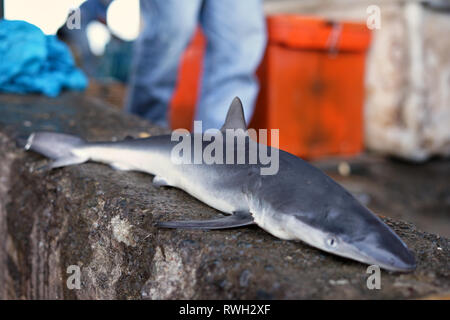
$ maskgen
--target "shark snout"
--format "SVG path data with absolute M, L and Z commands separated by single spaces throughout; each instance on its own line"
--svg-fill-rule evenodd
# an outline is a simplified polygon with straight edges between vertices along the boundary
M 387 270 L 405 272 L 412 271 L 416 269 L 416 261 L 414 256 L 408 248 L 405 248 L 392 250 L 392 248 L 385 248 L 375 247 L 369 246 L 365 244 L 358 244 L 356 246 L 361 254 L 362 259 L 365 263 L 373 265 L 377 265 Z
M 362 241 L 354 243 L 354 246 L 361 255 L 362 260 L 367 263 L 377 265 L 387 270 L 403 272 L 407 272 L 415 270 L 417 265 L 415 257 L 402 240 L 392 231 L 386 226 L 383 229 L 380 233 L 380 229 L 376 234 L 370 234 Z
M 386 270 L 402 272 L 409 272 L 415 270 L 416 266 L 416 262 L 415 257 L 398 235 L 392 230 L 380 219 L 365 208 L 359 207 L 359 211 L 352 211 L 357 214 L 351 215 L 335 215 L 335 220 L 324 221 L 320 219 L 306 221 L 303 216 L 297 215 L 289 215 L 284 219 L 274 219 L 270 221 L 270 225 L 274 225 L 278 224 L 280 228 L 275 228 L 271 229 L 266 226 L 266 230 L 279 237 L 285 239 L 296 239 L 301 240 L 315 247 L 331 253 L 337 255 L 348 258 L 370 265 L 376 265 Z

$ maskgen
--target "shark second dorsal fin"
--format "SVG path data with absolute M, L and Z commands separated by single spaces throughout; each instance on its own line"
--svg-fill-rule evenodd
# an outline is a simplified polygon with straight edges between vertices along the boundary
M 237 97 L 235 97 L 232 102 L 229 108 L 224 125 L 222 126 L 221 131 L 225 131 L 227 129 L 242 129 L 245 131 L 247 130 L 242 103 L 240 99 Z

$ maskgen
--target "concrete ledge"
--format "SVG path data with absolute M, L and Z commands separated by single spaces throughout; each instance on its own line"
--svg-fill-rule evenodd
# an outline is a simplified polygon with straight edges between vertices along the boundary
M 345 298 L 367 299 L 392 298 L 417 298 L 450 293 L 450 240 L 416 230 L 412 224 L 386 219 L 387 223 L 400 235 L 415 253 L 418 261 L 417 271 L 410 274 L 398 274 L 381 271 L 381 290 L 368 290 L 366 286 L 366 266 L 355 262 L 326 254 L 301 243 L 282 241 L 256 227 L 211 232 L 155 229 L 151 224 L 166 214 L 176 218 L 213 217 L 217 212 L 179 190 L 168 188 L 154 188 L 151 184 L 152 176 L 130 172 L 117 172 L 104 165 L 91 163 L 45 172 L 38 169 L 48 161 L 36 154 L 25 152 L 15 147 L 13 137 L 38 129 L 55 130 L 74 133 L 93 140 L 120 138 L 130 135 L 158 134 L 162 131 L 141 120 L 121 113 L 80 95 L 67 94 L 52 100 L 40 97 L 0 96 L 0 284 L 0 298 L 43 299 L 262 299 Z M 67 268 L 71 265 L 78 265 L 81 271 L 81 289 L 69 290 L 66 285 L 68 277 Z

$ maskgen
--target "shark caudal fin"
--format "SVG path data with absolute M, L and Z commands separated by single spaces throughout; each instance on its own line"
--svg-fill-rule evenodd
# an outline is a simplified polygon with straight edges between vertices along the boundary
M 25 150 L 32 150 L 55 161 L 48 165 L 49 169 L 82 163 L 88 160 L 87 158 L 78 156 L 73 153 L 74 149 L 87 143 L 81 138 L 72 135 L 52 132 L 35 132 L 30 135 L 26 141 L 25 145 L 23 146 Z
M 241 129 L 245 131 L 247 130 L 242 103 L 240 99 L 237 97 L 235 97 L 232 102 L 227 113 L 226 119 L 224 125 L 222 126 L 221 131 L 225 131 L 227 129 Z

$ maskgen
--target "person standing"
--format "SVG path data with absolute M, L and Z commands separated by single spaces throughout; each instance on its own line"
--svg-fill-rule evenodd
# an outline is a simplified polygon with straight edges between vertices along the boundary
M 129 85 L 129 91 L 125 108 L 129 112 L 145 118 L 156 124 L 168 127 L 168 108 L 175 88 L 181 56 L 191 39 L 196 29 L 200 25 L 207 39 L 207 45 L 203 65 L 201 88 L 195 119 L 202 121 L 203 129 L 220 128 L 225 118 L 228 106 L 235 96 L 239 96 L 243 102 L 247 124 L 252 116 L 258 90 L 258 84 L 255 73 L 264 53 L 266 42 L 266 28 L 261 0 L 141 0 L 141 10 L 144 20 L 144 27 L 135 45 L 132 72 Z
M 58 33 L 75 51 L 75 55 L 80 58 L 81 67 L 86 74 L 90 77 L 96 77 L 98 72 L 99 57 L 94 56 L 90 48 L 87 33 L 87 26 L 93 21 L 97 21 L 106 25 L 106 15 L 108 6 L 114 0 L 87 0 L 79 7 L 80 13 L 80 28 L 69 29 L 65 23 L 58 31 Z

